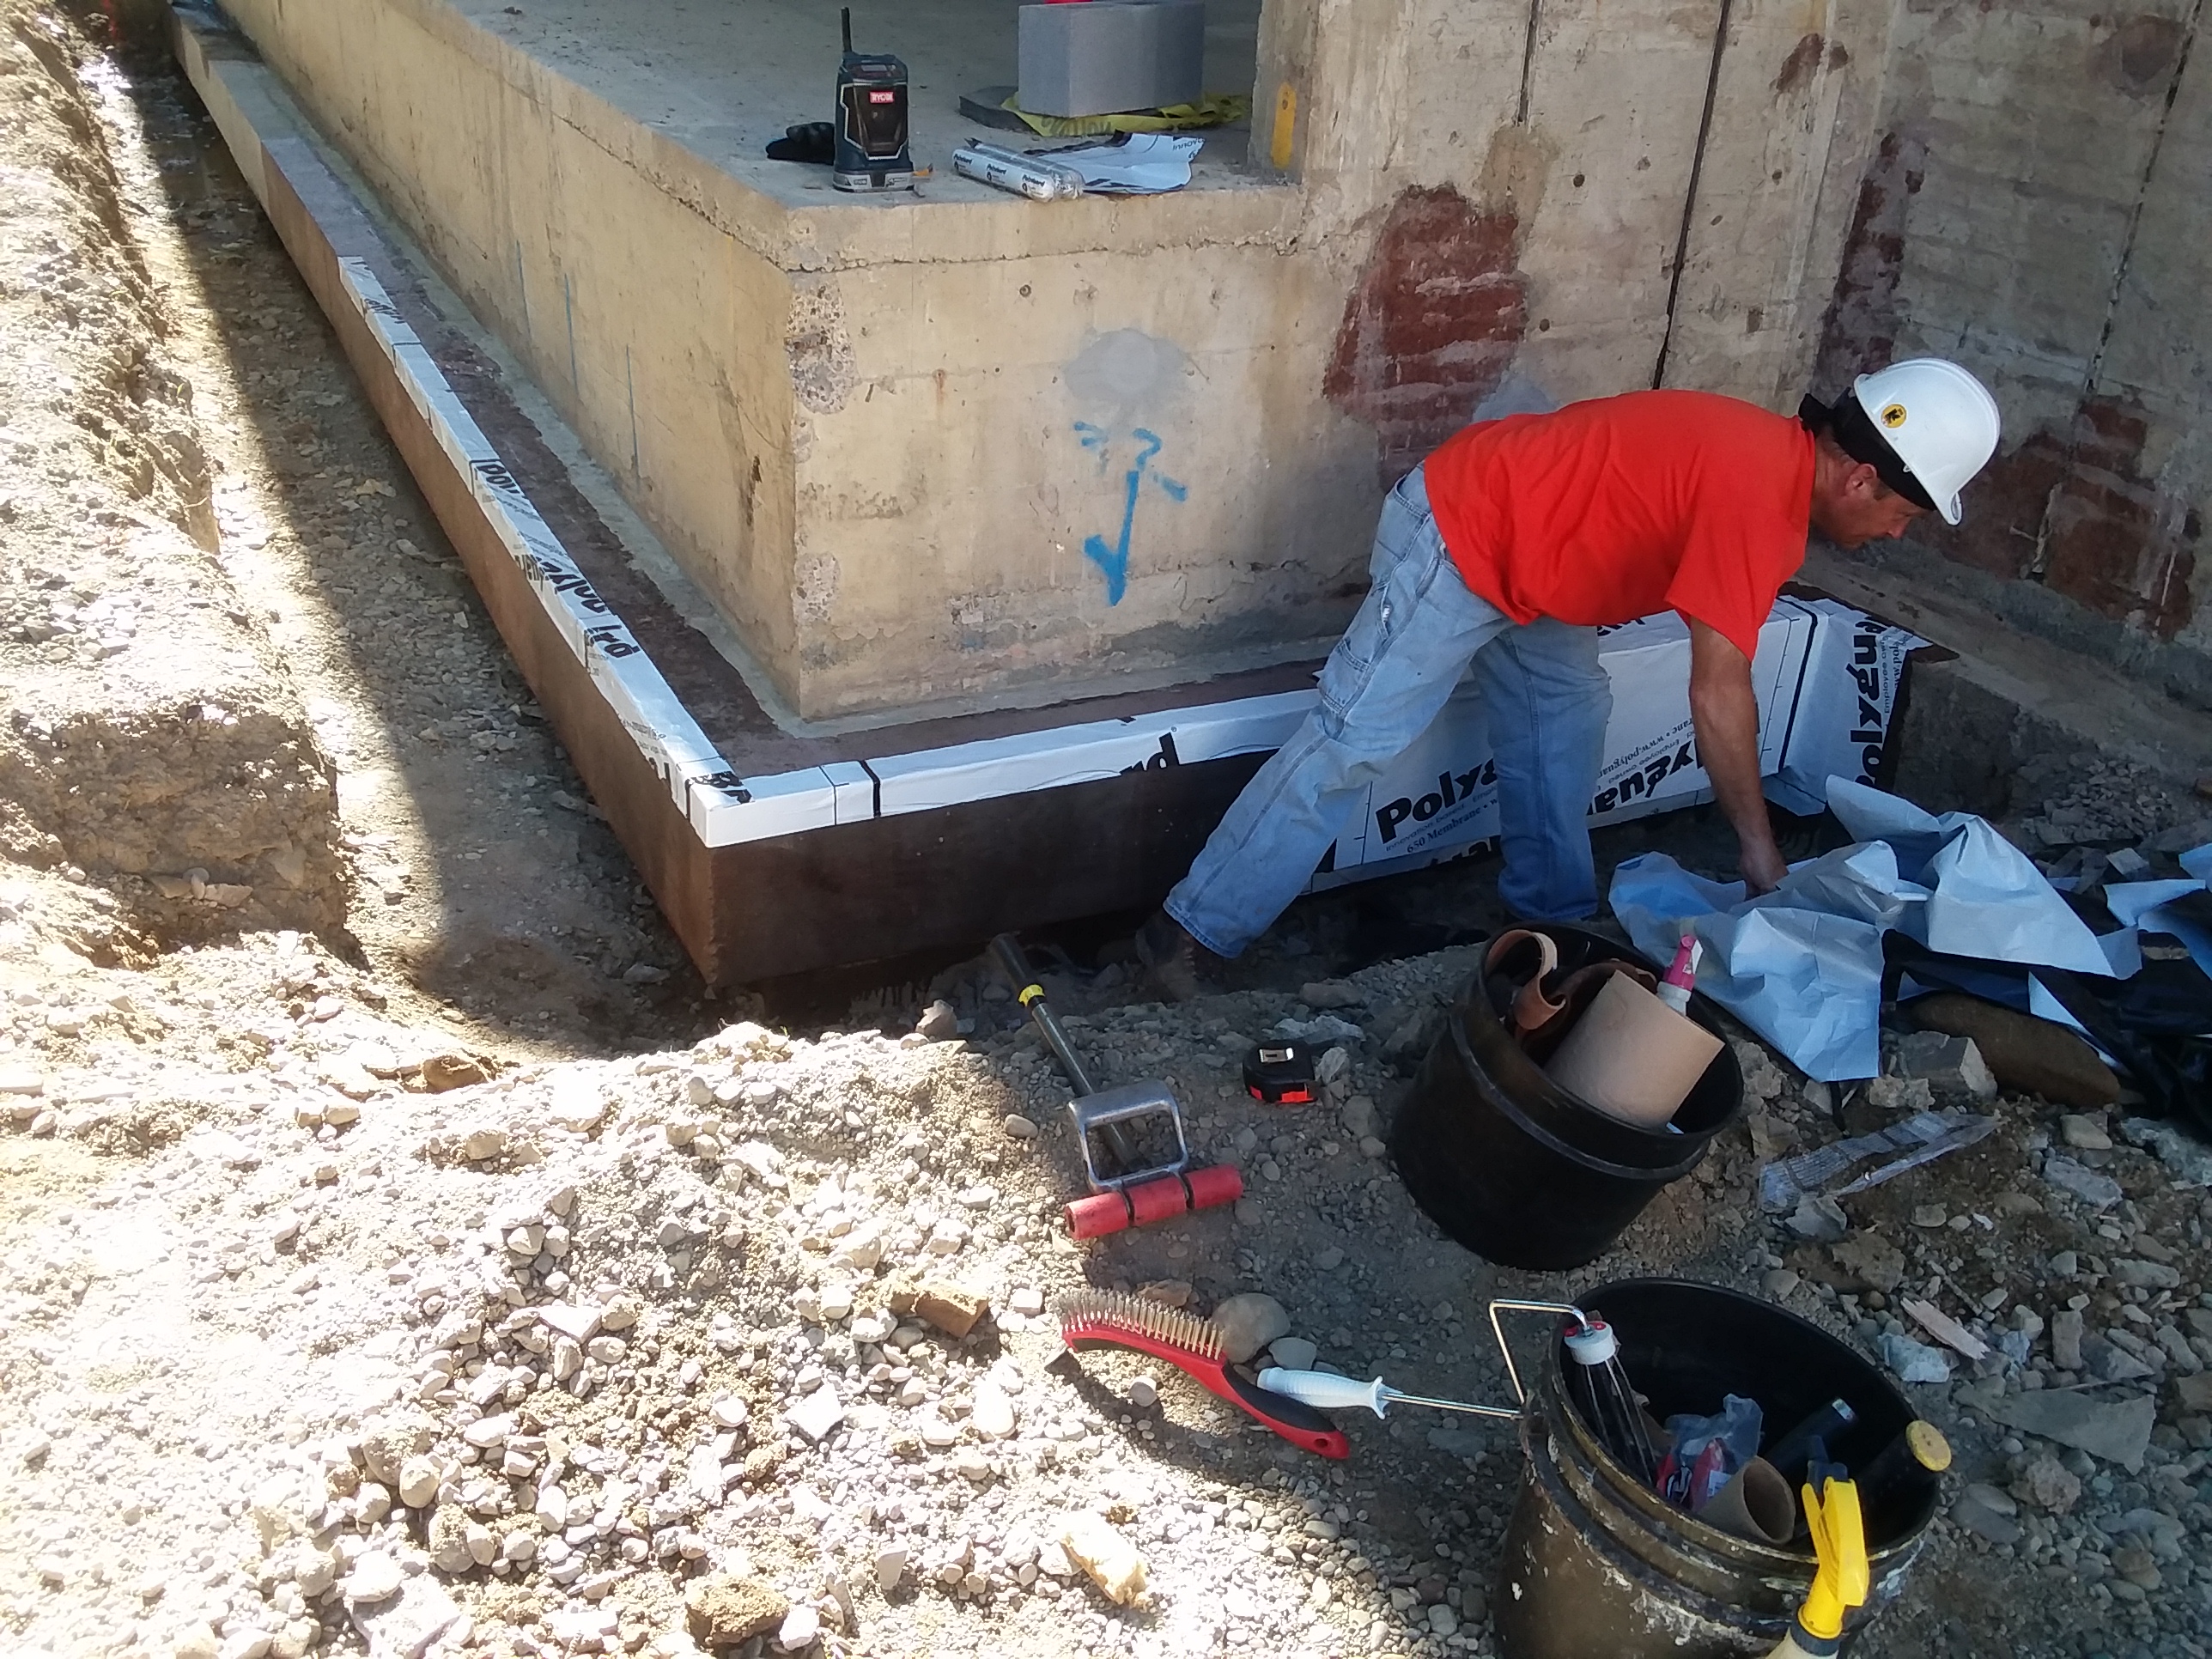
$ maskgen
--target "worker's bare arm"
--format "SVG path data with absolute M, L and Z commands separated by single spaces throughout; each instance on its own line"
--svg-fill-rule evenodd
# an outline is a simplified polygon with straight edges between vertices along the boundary
M 1740 647 L 1707 624 L 1689 618 L 1692 647 L 1689 692 L 1698 757 L 1711 780 L 1718 802 L 1739 836 L 1741 870 L 1753 894 L 1772 890 L 1787 870 L 1775 842 L 1760 782 L 1758 709 L 1750 673 L 1750 662 Z

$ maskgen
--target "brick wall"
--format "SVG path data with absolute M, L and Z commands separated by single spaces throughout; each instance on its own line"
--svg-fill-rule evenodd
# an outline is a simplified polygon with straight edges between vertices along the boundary
M 2212 239 L 2212 55 L 2201 40 L 2203 0 L 2160 0 L 2132 13 L 2050 0 L 1905 0 L 1891 35 L 1875 158 L 1865 173 L 1823 338 L 1815 380 L 1831 392 L 1860 369 L 1920 352 L 1950 356 L 1979 373 L 1996 393 L 2006 422 L 1999 458 L 1967 494 L 1967 524 L 1919 532 L 1929 547 L 2000 584 L 2033 583 L 2069 603 L 2025 608 L 2062 630 L 2070 618 L 2148 660 L 2179 652 L 2201 660 L 2164 678 L 2202 685 L 2212 635 L 2212 568 L 2200 576 L 2197 560 L 2212 475 L 2212 318 L 2204 272 Z

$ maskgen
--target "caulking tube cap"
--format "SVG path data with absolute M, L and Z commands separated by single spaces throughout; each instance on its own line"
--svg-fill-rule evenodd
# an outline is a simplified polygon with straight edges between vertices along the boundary
M 1618 1341 L 1612 1328 L 1602 1319 L 1593 1316 L 1587 1324 L 1570 1329 L 1564 1339 L 1570 1356 L 1577 1363 L 1588 1368 L 1601 1365 L 1612 1360 L 1618 1353 Z

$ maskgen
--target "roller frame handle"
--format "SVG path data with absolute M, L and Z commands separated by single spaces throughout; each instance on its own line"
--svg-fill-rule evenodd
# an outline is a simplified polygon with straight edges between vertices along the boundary
M 1015 934 L 1005 932 L 991 939 L 990 952 L 1002 972 L 1007 976 L 1018 998 L 1032 1018 L 1079 1097 L 1098 1092 L 1044 998 L 1042 987 Z
M 1402 1403 L 1508 1420 L 1518 1419 L 1520 1410 L 1408 1394 L 1387 1386 L 1379 1377 L 1367 1383 L 1328 1372 L 1269 1367 L 1258 1373 L 1261 1388 L 1326 1409 L 1366 1407 L 1382 1419 L 1390 1404 Z
M 1260 1389 L 1324 1410 L 1364 1408 L 1372 1411 L 1379 1419 L 1384 1416 L 1389 1391 L 1379 1377 L 1364 1384 L 1353 1378 L 1324 1371 L 1267 1367 L 1258 1371 L 1257 1380 Z

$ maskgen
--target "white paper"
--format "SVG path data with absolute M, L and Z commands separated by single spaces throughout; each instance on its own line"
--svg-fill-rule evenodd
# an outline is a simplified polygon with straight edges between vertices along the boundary
M 1077 169 L 1083 175 L 1086 191 L 1097 193 L 1132 194 L 1164 193 L 1185 186 L 1191 178 L 1191 161 L 1203 146 L 1201 138 L 1168 133 L 1132 133 L 1121 143 L 1102 143 L 1080 148 L 1036 152 L 1049 161 Z

